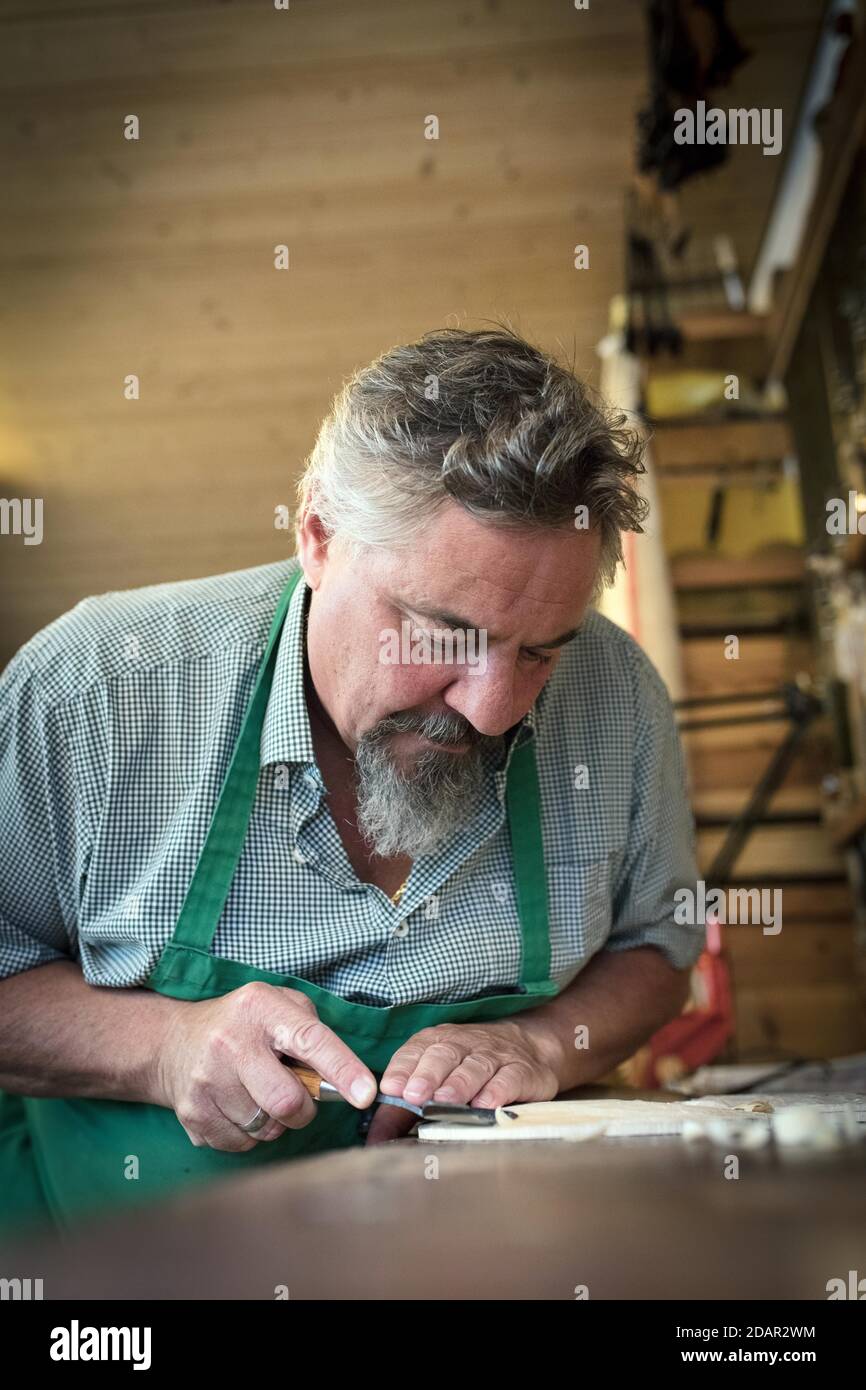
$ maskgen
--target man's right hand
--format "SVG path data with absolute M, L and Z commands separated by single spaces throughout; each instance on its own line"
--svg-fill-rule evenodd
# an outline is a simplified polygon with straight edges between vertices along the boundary
M 279 1057 L 286 1056 L 311 1066 L 359 1110 L 371 1105 L 377 1090 L 375 1078 L 359 1059 L 319 1018 L 312 1002 L 303 992 L 253 981 L 217 999 L 185 1004 L 173 1016 L 156 1061 L 155 1102 L 172 1109 L 194 1145 L 226 1151 L 247 1151 L 257 1143 L 278 1138 L 286 1130 L 305 1127 L 316 1115 L 316 1103 Z M 260 1107 L 272 1118 L 253 1136 L 239 1127 L 252 1121 Z

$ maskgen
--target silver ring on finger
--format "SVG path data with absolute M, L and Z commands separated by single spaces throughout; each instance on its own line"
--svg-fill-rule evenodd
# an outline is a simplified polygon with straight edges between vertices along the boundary
M 256 1113 L 250 1122 L 239 1126 L 243 1131 L 251 1135 L 254 1135 L 263 1129 L 272 1117 L 259 1106 Z

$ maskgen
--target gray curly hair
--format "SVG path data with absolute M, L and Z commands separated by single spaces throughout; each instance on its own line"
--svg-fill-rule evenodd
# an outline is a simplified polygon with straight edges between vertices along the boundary
M 510 527 L 575 525 L 577 507 L 586 506 L 590 525 L 601 528 L 601 556 L 596 592 L 613 581 L 622 555 L 621 532 L 642 531 L 649 505 L 636 489 L 636 478 L 645 471 L 641 433 L 597 397 L 572 372 L 503 325 L 489 330 L 437 329 L 410 344 L 396 346 L 353 375 L 336 396 L 300 478 L 298 520 L 309 501 L 330 534 L 343 537 L 354 548 L 373 546 L 398 547 L 409 543 L 449 498 L 483 521 Z

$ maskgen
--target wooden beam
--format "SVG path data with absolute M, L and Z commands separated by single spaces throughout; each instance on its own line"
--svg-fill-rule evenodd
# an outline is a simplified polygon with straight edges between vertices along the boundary
M 853 981 L 846 984 L 809 984 L 786 989 L 781 982 L 776 988 L 735 988 L 736 1026 L 736 1048 L 746 1058 L 752 1060 L 762 1047 L 789 1054 L 796 1053 L 809 1058 L 843 1056 L 862 1050 L 866 1044 L 866 1013 L 862 992 Z
M 739 470 L 762 463 L 777 462 L 796 451 L 786 418 L 775 416 L 769 418 L 698 422 L 691 420 L 684 423 L 654 423 L 651 445 L 656 466 L 661 475 L 723 468 Z
M 823 827 L 807 823 L 777 824 L 759 823 L 751 832 L 736 860 L 732 872 L 738 881 L 782 880 L 786 877 L 837 878 L 845 874 L 845 865 L 838 852 L 830 842 L 829 835 Z M 707 873 L 727 834 L 726 829 L 704 829 L 697 827 L 697 858 L 702 872 Z
M 677 316 L 677 325 L 687 342 L 697 342 L 766 337 L 770 323 L 770 316 L 734 311 L 708 311 L 701 313 L 693 312 Z
M 660 475 L 666 486 L 686 487 L 690 486 L 730 488 L 735 486 L 752 488 L 779 480 L 782 476 L 782 461 L 771 461 L 749 467 L 727 467 L 723 465 L 711 465 L 707 467 L 696 465 L 660 471 Z
M 848 536 L 843 549 L 843 561 L 848 570 L 866 570 L 866 536 L 858 532 Z
M 828 828 L 831 841 L 837 850 L 842 851 L 852 847 L 856 842 L 866 831 L 866 799 L 860 798 L 851 805 L 839 818 L 828 823 Z
M 835 921 L 793 922 L 787 920 L 783 891 L 783 929 L 777 941 L 764 935 L 760 925 L 733 926 L 724 933 L 724 942 L 732 966 L 735 990 L 778 989 L 781 981 L 788 988 L 807 988 L 814 985 L 849 984 L 856 973 L 855 939 L 850 918 Z
M 681 642 L 683 672 L 686 695 L 692 697 L 776 689 L 784 682 L 793 680 L 802 672 L 812 673 L 816 660 L 811 639 L 795 635 L 742 635 L 741 629 L 738 659 L 728 659 L 723 636 L 688 638 Z M 743 726 L 741 737 L 751 738 L 754 731 Z M 732 716 L 740 712 L 735 707 L 729 711 Z
M 703 825 L 710 821 L 724 819 L 732 820 L 744 810 L 752 793 L 752 787 L 713 787 L 696 789 L 691 796 L 692 809 L 698 822 Z M 801 815 L 817 821 L 820 816 L 820 789 L 815 785 L 795 785 L 778 789 L 768 802 L 764 818 L 779 815 Z
M 788 925 L 798 922 L 817 923 L 824 926 L 837 925 L 850 929 L 854 913 L 850 888 L 847 879 L 841 878 L 833 880 L 817 880 L 813 883 L 782 883 L 784 920 L 783 936 Z M 761 935 L 762 942 L 772 940 Z M 751 884 L 745 883 L 740 886 L 749 888 Z
M 782 381 L 786 373 L 858 150 L 866 130 L 866 39 L 859 37 L 853 41 L 845 56 L 841 81 L 830 108 L 829 117 L 821 134 L 822 160 L 818 185 L 805 228 L 797 261 L 783 279 L 778 308 L 773 314 L 771 332 L 772 343 L 768 380 Z
M 722 588 L 792 585 L 804 582 L 806 571 L 803 550 L 785 547 L 740 557 L 718 554 L 685 554 L 674 557 L 670 563 L 672 580 L 676 590 L 700 590 Z

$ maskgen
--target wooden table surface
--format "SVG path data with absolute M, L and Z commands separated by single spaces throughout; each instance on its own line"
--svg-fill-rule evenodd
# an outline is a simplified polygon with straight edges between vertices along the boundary
M 671 1136 L 562 1142 L 431 1144 L 409 1139 L 302 1159 L 216 1184 L 148 1209 L 93 1225 L 68 1243 L 34 1242 L 19 1248 L 11 1264 L 43 1275 L 46 1299 L 271 1299 L 281 1284 L 294 1299 L 575 1298 L 575 1286 L 586 1285 L 591 1299 L 826 1299 L 826 1281 L 855 1269 L 866 1275 L 866 1145 L 826 1154 L 773 1148 L 740 1152 L 739 1179 L 725 1178 L 725 1150 Z

